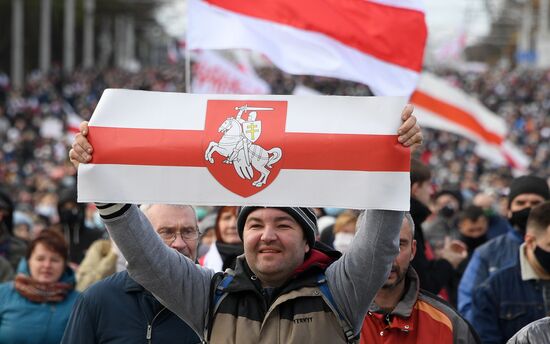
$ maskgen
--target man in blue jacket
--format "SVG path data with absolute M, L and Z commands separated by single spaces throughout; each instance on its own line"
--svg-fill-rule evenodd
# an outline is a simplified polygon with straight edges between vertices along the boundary
M 200 339 L 196 334 L 187 324 L 166 308 L 151 294 L 129 276 L 127 270 L 113 275 L 89 287 L 80 297 L 74 307 L 61 343 L 77 343 L 81 344 L 92 343 L 165 343 L 191 344 L 200 343 Z M 198 243 L 198 227 L 195 213 L 193 207 L 178 205 L 155 205 L 141 205 L 142 210 L 166 245 L 192 260 L 196 260 L 196 255 Z
M 485 344 L 504 343 L 523 327 L 532 322 L 550 314 L 550 202 L 545 202 L 531 211 L 527 225 L 527 232 L 525 236 L 525 243 L 520 246 L 516 263 L 500 270 L 492 276 L 475 291 L 472 303 L 472 323 Z
M 472 321 L 471 306 L 473 293 L 483 282 L 501 268 L 514 264 L 517 259 L 517 251 L 523 240 L 526 230 L 527 219 L 531 208 L 550 199 L 550 191 L 548 185 L 544 179 L 536 176 L 523 176 L 513 180 L 510 186 L 510 191 L 508 197 L 508 220 L 513 229 L 507 233 L 491 240 L 476 249 L 460 281 L 458 292 L 458 310 L 467 320 Z

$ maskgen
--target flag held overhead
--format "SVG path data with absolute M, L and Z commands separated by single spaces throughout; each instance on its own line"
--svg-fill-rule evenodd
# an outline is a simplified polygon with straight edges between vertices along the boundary
M 401 123 L 400 115 L 406 99 L 391 97 L 332 97 L 201 95 L 111 89 L 105 91 L 90 121 L 88 138 L 95 150 L 91 164 L 81 164 L 79 168 L 79 201 L 142 203 L 178 203 L 200 205 L 220 205 L 310 206 L 407 210 L 409 206 L 409 150 L 398 143 L 396 132 Z

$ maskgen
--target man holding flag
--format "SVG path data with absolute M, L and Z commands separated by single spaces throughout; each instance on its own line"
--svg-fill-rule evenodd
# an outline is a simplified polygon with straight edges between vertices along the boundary
M 182 255 L 166 247 L 155 233 L 146 217 L 133 204 L 98 204 L 99 211 L 112 237 L 128 262 L 128 269 L 132 277 L 155 295 L 158 299 L 187 323 L 206 340 L 215 343 L 314 343 L 351 343 L 359 333 L 366 313 L 373 298 L 386 279 L 392 262 L 399 251 L 398 238 L 404 212 L 387 210 L 371 210 L 362 214 L 355 239 L 348 253 L 340 257 L 338 253 L 321 248 L 315 243 L 316 217 L 311 209 L 296 207 L 244 207 L 239 214 L 237 228 L 244 245 L 244 255 L 238 258 L 235 269 L 216 274 L 212 271 L 201 267 Z M 412 113 L 412 106 L 407 106 L 402 113 L 403 123 L 398 131 L 400 142 L 407 147 L 421 142 L 423 137 Z M 74 166 L 90 161 L 93 150 L 86 137 L 89 128 L 84 122 L 69 154 Z

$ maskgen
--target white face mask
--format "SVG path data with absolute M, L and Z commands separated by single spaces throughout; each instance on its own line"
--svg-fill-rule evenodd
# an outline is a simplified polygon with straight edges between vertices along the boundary
M 352 242 L 354 238 L 354 234 L 352 233 L 344 232 L 340 232 L 335 234 L 335 238 L 333 244 L 334 248 L 339 251 L 343 253 L 346 253 L 350 248 Z

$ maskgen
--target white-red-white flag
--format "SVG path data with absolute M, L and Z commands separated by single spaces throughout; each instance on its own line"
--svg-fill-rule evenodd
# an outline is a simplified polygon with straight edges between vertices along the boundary
M 289 73 L 302 75 L 306 74 L 333 77 L 367 84 L 376 95 L 409 96 L 414 90 L 421 70 L 427 34 L 422 0 L 258 0 L 251 2 L 220 0 L 190 0 L 188 10 L 189 18 L 187 34 L 190 49 L 222 49 L 245 48 L 259 51 L 267 56 L 280 68 Z
M 415 114 L 421 126 L 447 131 L 469 138 L 477 143 L 476 152 L 482 157 L 496 164 L 503 165 L 508 165 L 519 171 L 526 171 L 530 163 L 530 159 L 516 147 L 506 140 L 508 130 L 504 119 L 492 112 L 476 99 L 468 95 L 458 88 L 453 86 L 444 80 L 428 72 L 423 72 L 417 89 L 413 94 L 410 101 L 415 107 Z
M 193 75 L 191 88 L 193 93 L 210 94 L 265 94 L 270 93 L 270 86 L 263 80 L 258 77 L 255 73 L 248 70 L 243 70 L 218 54 L 210 51 L 203 51 L 194 53 L 194 58 Z
M 110 89 L 104 92 L 90 121 L 89 138 L 94 150 L 92 163 L 80 165 L 78 182 L 79 202 L 178 203 L 198 205 L 217 205 L 310 206 L 320 207 L 371 208 L 405 210 L 409 208 L 409 188 L 410 151 L 398 143 L 396 132 L 401 123 L 400 115 L 407 99 L 400 97 L 328 97 L 207 95 L 121 90 Z

